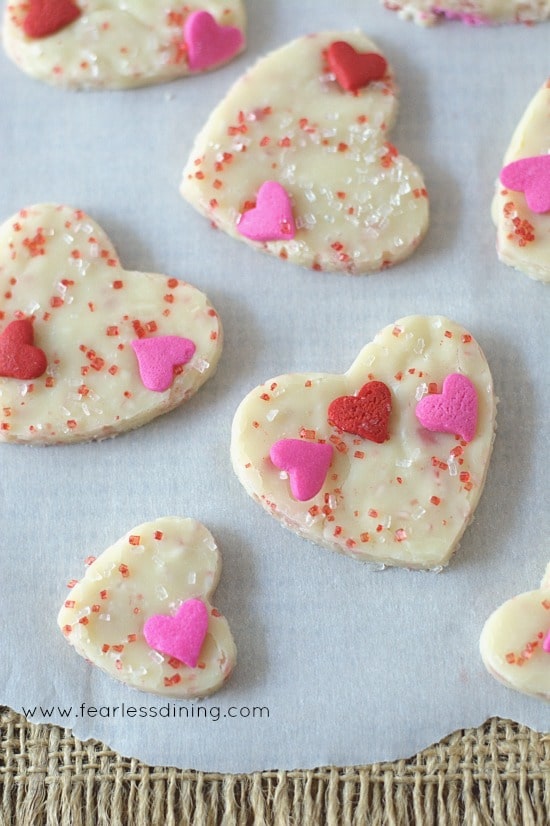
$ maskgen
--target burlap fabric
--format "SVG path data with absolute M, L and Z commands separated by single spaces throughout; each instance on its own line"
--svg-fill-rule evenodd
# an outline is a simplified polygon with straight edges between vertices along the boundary
M 286 772 L 274 770 L 244 775 L 223 775 L 143 765 L 138 759 L 122 757 L 97 741 L 80 742 L 68 730 L 56 726 L 32 724 L 6 707 L 1 709 L 0 826 L 114 826 L 219 826 L 341 826 L 400 826 L 406 824 L 453 826 L 460 824 L 519 826 L 550 826 L 550 734 L 541 735 L 509 721 L 493 718 L 477 729 L 460 730 L 409 759 L 366 766 L 332 767 Z

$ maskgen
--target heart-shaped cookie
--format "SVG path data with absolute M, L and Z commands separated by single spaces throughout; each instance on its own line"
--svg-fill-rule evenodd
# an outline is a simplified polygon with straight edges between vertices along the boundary
M 243 0 L 195 0 L 178 6 L 156 2 L 130 3 L 113 0 L 32 0 L 28 2 L 7 3 L 4 15 L 3 40 L 7 55 L 27 74 L 52 84 L 72 88 L 127 88 L 162 82 L 221 66 L 243 50 L 246 19 Z
M 90 558 L 84 577 L 79 581 L 70 581 L 71 591 L 59 613 L 58 624 L 68 642 L 84 657 L 113 677 L 137 689 L 180 698 L 202 697 L 216 691 L 232 673 L 236 659 L 236 649 L 227 621 L 209 601 L 220 577 L 221 560 L 214 538 L 202 524 L 192 519 L 166 517 L 137 526 L 96 558 Z
M 397 12 L 401 18 L 413 21 L 424 26 L 430 26 L 442 20 L 459 21 L 469 26 L 492 25 L 511 23 L 533 23 L 548 19 L 550 15 L 550 3 L 546 0 L 467 0 L 398 0 L 382 0 L 383 5 L 389 10 Z
M 513 689 L 550 701 L 550 564 L 539 589 L 521 594 L 510 599 L 494 611 L 485 623 L 480 638 L 480 652 L 486 668 L 496 679 Z
M 0 441 L 47 443 L 71 442 L 108 437 L 143 424 L 188 399 L 215 371 L 222 347 L 222 332 L 218 315 L 202 292 L 182 281 L 162 275 L 123 271 L 111 242 L 100 227 L 82 211 L 51 204 L 42 204 L 22 210 L 0 226 L 0 368 L 7 336 L 11 342 L 10 358 L 20 358 L 20 350 L 13 350 L 13 324 L 23 325 L 33 338 L 25 343 L 43 354 L 47 365 L 39 373 L 18 375 L 0 369 Z
M 197 137 L 183 174 L 181 194 L 217 227 L 263 251 L 310 268 L 355 274 L 382 269 L 407 257 L 421 241 L 427 229 L 429 208 L 426 189 L 420 171 L 387 140 L 396 112 L 396 90 L 392 71 L 376 44 L 359 32 L 327 32 L 300 38 L 263 58 L 240 79 L 216 108 Z
M 238 407 L 232 426 L 231 454 L 234 470 L 248 493 L 285 526 L 318 544 L 360 560 L 412 568 L 434 569 L 447 564 L 474 512 L 483 489 L 495 431 L 496 401 L 489 367 L 479 346 L 467 330 L 443 317 L 409 316 L 383 329 L 370 344 L 365 346 L 347 373 L 340 375 L 321 373 L 280 375 L 251 391 Z M 459 433 L 446 433 L 448 420 L 425 427 L 416 412 L 423 399 L 441 394 L 447 377 L 459 374 L 476 390 L 476 411 L 473 436 L 468 441 Z M 379 442 L 353 432 L 359 428 L 339 427 L 334 415 L 334 400 L 360 396 L 370 381 L 384 384 L 392 403 L 383 438 Z M 273 460 L 272 449 L 283 440 L 299 440 L 306 445 L 332 447 L 331 462 L 315 493 L 307 500 L 298 496 L 292 486 L 292 475 Z M 300 454 L 300 473 L 318 478 L 317 457 Z
M 502 262 L 523 272 L 532 278 L 546 282 L 550 282 L 550 114 L 550 79 L 542 86 L 529 105 L 515 131 L 503 162 L 492 205 L 492 216 L 497 228 L 497 253 Z

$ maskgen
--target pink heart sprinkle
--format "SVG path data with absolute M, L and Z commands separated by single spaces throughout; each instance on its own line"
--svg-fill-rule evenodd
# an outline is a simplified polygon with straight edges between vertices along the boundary
M 191 70 L 196 71 L 208 69 L 229 59 L 239 52 L 245 42 L 242 31 L 236 27 L 219 25 L 212 15 L 205 11 L 197 11 L 190 14 L 185 21 L 183 33 L 188 52 L 188 62 Z
M 289 195 L 280 183 L 272 181 L 266 181 L 258 190 L 255 208 L 248 210 L 241 215 L 237 228 L 241 235 L 252 240 L 263 242 L 281 240 L 291 240 L 295 237 L 296 229 Z
M 196 348 L 193 341 L 179 336 L 157 336 L 159 337 L 136 339 L 130 343 L 137 357 L 140 375 L 143 385 L 150 390 L 157 392 L 163 392 L 170 388 L 174 379 L 174 369 L 188 363 L 195 353 Z
M 273 444 L 270 450 L 270 458 L 274 465 L 289 474 L 291 493 L 297 501 L 306 501 L 314 497 L 322 488 L 332 459 L 333 451 L 332 445 L 309 442 L 298 439 L 282 439 Z
M 550 629 L 546 637 L 543 642 L 542 648 L 546 653 L 550 653 Z
M 181 605 L 175 615 L 153 615 L 144 624 L 143 632 L 147 643 L 151 648 L 175 658 L 192 668 L 197 666 L 199 655 L 206 636 L 208 625 L 208 610 L 206 606 L 201 600 L 193 598 L 186 601 Z
M 545 213 L 550 211 L 550 154 L 519 159 L 502 168 L 500 179 L 503 185 L 511 190 L 524 192 L 527 204 L 531 211 L 537 213 Z
M 465 441 L 470 442 L 474 437 L 476 431 L 478 406 L 477 393 L 474 385 L 467 377 L 461 374 L 456 373 L 448 375 L 444 380 L 441 394 L 432 394 L 424 397 L 416 406 L 416 415 L 421 424 L 430 431 L 451 433 L 460 435 Z

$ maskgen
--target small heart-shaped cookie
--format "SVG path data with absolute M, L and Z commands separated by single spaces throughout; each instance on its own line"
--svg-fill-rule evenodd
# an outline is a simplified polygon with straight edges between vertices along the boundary
M 376 44 L 359 32 L 326 32 L 301 38 L 264 57 L 235 84 L 223 101 L 216 108 L 197 137 L 183 174 L 181 192 L 184 198 L 217 227 L 260 250 L 310 268 L 354 274 L 380 270 L 409 256 L 421 241 L 428 227 L 428 198 L 421 172 L 387 140 L 396 113 L 396 90 L 392 71 Z
M 128 88 L 163 82 L 221 66 L 243 50 L 246 17 L 243 0 L 197 0 L 179 5 L 154 2 L 123 2 L 115 0 L 31 0 L 27 2 L 8 3 L 4 12 L 3 41 L 8 56 L 27 74 L 52 84 L 72 88 Z
M 510 599 L 494 611 L 485 623 L 480 638 L 480 652 L 485 665 L 491 675 L 510 688 L 550 701 L 550 564 L 541 584 L 540 589 L 523 593 Z
M 185 401 L 214 373 L 223 346 L 220 319 L 204 294 L 187 283 L 163 275 L 124 271 L 105 232 L 83 211 L 45 203 L 22 210 L 0 226 L 0 333 L 0 388 L 2 400 L 0 419 L 0 441 L 50 443 L 101 439 L 141 425 Z M 33 369 L 23 373 L 4 369 L 7 355 L 14 361 L 13 325 L 27 331 L 25 359 L 32 355 Z
M 232 673 L 236 659 L 236 649 L 227 621 L 209 602 L 218 582 L 221 569 L 220 555 L 211 533 L 197 520 L 166 517 L 137 526 L 96 558 L 92 558 L 84 576 L 79 582 L 71 581 L 71 591 L 59 613 L 58 624 L 68 642 L 85 658 L 114 678 L 140 690 L 181 698 L 201 697 L 216 691 Z
M 423 26 L 430 26 L 444 19 L 458 21 L 470 26 L 491 25 L 510 23 L 519 23 L 528 24 L 548 19 L 550 15 L 550 3 L 546 0 L 436 0 L 382 0 L 383 6 L 392 11 L 396 11 L 401 18 L 410 19 Z
M 383 329 L 371 343 L 365 346 L 347 373 L 340 375 L 321 373 L 281 375 L 252 390 L 238 407 L 232 426 L 231 454 L 234 470 L 248 493 L 285 526 L 318 544 L 360 560 L 412 568 L 436 569 L 447 564 L 474 512 L 483 488 L 494 438 L 496 403 L 490 371 L 481 349 L 470 334 L 458 324 L 443 317 L 410 316 Z M 467 418 L 456 417 L 457 430 L 466 422 L 475 429 L 469 440 L 438 426 L 425 429 L 416 412 L 424 399 L 441 395 L 448 376 L 460 375 L 476 395 L 475 418 L 469 405 Z M 278 455 L 279 445 L 292 445 L 296 441 L 304 447 L 296 465 L 307 475 L 311 467 L 315 485 L 296 490 L 292 459 L 282 462 Z M 372 391 L 375 397 L 363 417 L 345 406 L 341 417 L 341 399 L 358 402 Z M 326 451 L 329 461 L 313 465 L 314 449 Z M 370 431 L 374 412 L 376 440 Z
M 492 216 L 497 228 L 497 253 L 502 262 L 523 272 L 532 278 L 546 282 L 550 280 L 550 79 L 541 88 L 530 103 L 515 131 L 505 157 L 492 204 Z

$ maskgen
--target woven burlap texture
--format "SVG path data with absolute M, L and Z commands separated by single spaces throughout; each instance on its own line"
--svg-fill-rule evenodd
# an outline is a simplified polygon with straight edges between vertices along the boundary
M 330 767 L 299 771 L 267 771 L 244 775 L 222 775 L 143 765 L 138 759 L 122 757 L 97 741 L 80 742 L 67 730 L 56 726 L 32 724 L 5 707 L 0 716 L 1 747 L 0 776 L 1 783 L 0 826 L 188 826 L 325 826 L 399 826 L 406 824 L 453 826 L 460 824 L 519 826 L 548 826 L 550 822 L 550 734 L 538 734 L 525 727 L 495 718 L 476 729 L 461 730 L 407 760 L 356 767 Z

